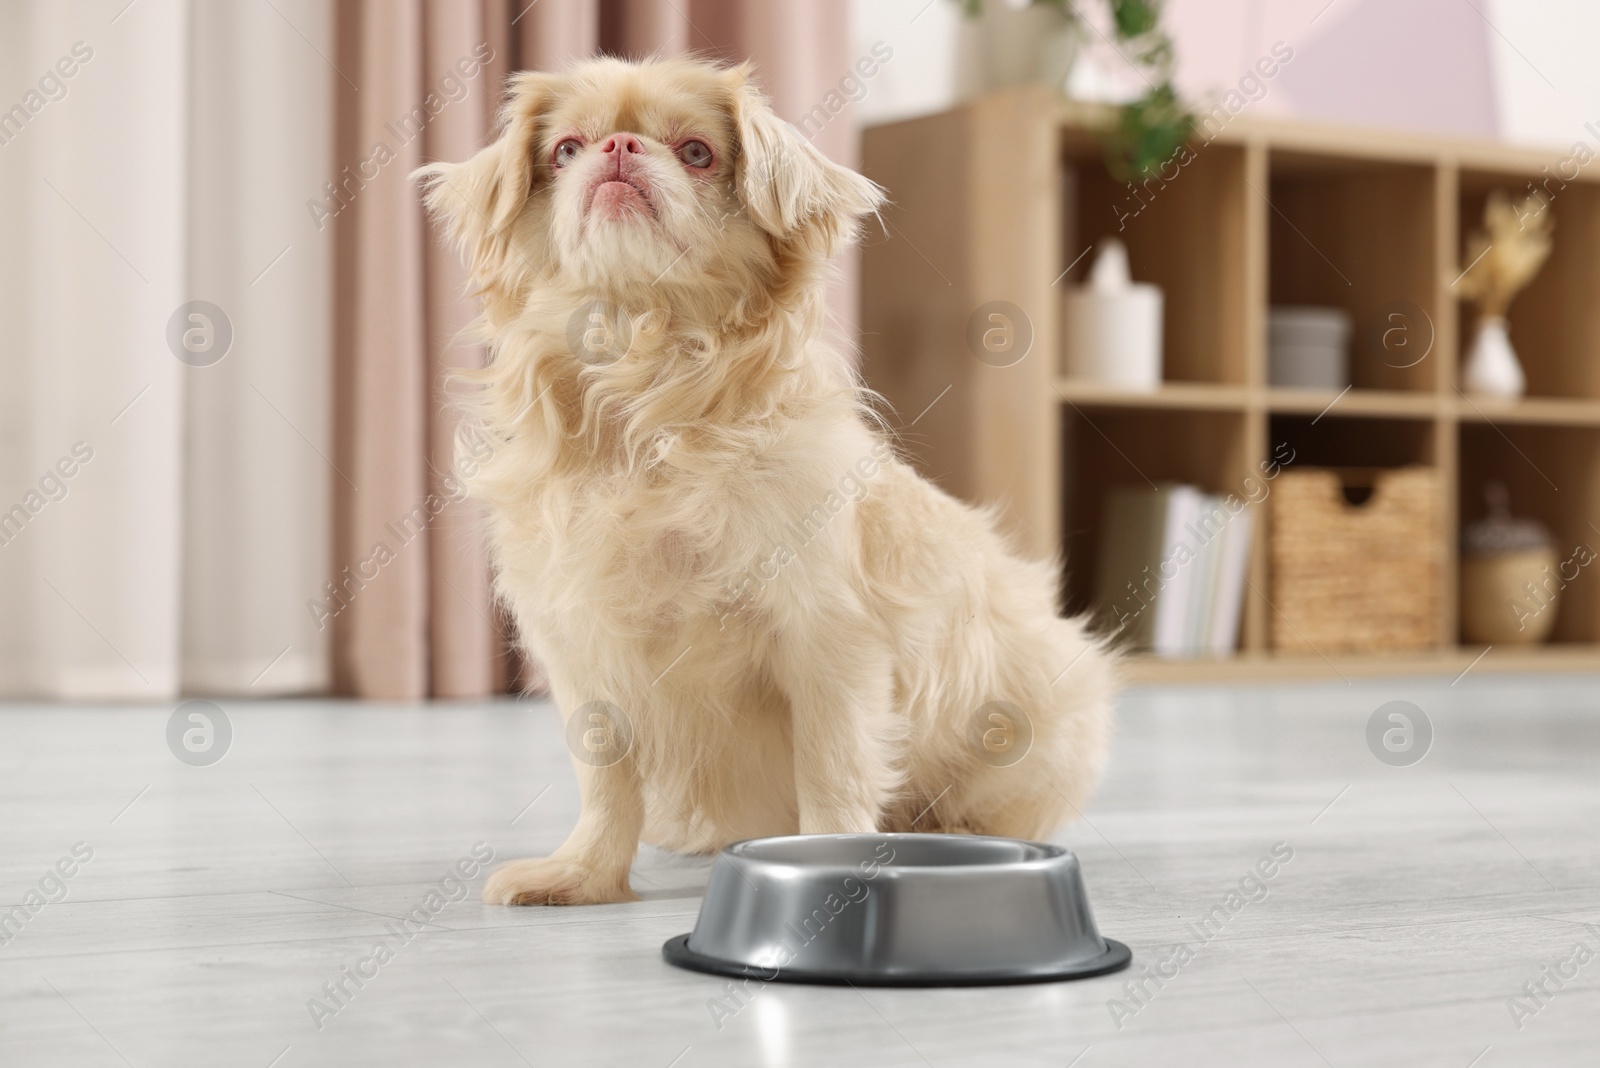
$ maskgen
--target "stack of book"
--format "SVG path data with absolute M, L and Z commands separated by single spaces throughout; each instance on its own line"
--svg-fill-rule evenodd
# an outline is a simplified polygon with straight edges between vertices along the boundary
M 1237 496 L 1210 495 L 1191 485 L 1165 484 L 1157 486 L 1121 487 L 1111 493 L 1101 534 L 1097 597 L 1105 628 L 1117 635 L 1118 644 L 1164 657 L 1228 656 L 1236 649 L 1253 525 L 1252 505 Z

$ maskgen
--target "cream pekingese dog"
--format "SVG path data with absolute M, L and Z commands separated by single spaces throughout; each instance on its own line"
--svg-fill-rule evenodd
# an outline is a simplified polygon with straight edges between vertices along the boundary
M 478 328 L 494 355 L 477 380 L 468 421 L 493 447 L 469 487 L 487 505 L 498 588 L 563 712 L 582 792 L 582 813 L 570 837 L 551 857 L 506 863 L 487 881 L 485 900 L 506 905 L 626 901 L 638 842 L 702 853 L 751 836 L 890 830 L 1047 836 L 1093 787 L 1106 749 L 1114 684 L 1111 660 L 1078 622 L 1057 616 L 1058 568 L 1014 556 L 988 513 L 952 499 L 898 459 L 847 358 L 822 335 L 828 262 L 884 200 L 877 185 L 830 161 L 769 109 L 748 71 L 680 58 L 631 63 L 609 58 L 583 62 L 561 74 L 521 73 L 512 81 L 497 140 L 465 163 L 423 167 L 426 203 L 463 248 L 483 312 Z

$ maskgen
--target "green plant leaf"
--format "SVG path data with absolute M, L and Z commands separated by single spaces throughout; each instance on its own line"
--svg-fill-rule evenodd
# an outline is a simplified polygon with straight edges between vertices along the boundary
M 1108 0 L 1118 36 L 1124 39 L 1137 38 L 1153 31 L 1159 23 L 1160 7 L 1158 0 Z
M 1174 155 L 1191 136 L 1194 128 L 1194 117 L 1179 99 L 1169 80 L 1158 85 L 1142 97 L 1123 107 L 1117 123 L 1104 137 L 1109 169 L 1121 181 L 1133 181 L 1147 177 Z

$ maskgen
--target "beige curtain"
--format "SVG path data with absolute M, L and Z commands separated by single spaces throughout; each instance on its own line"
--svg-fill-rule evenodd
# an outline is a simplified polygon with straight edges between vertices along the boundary
M 473 696 L 540 684 L 536 670 L 519 664 L 508 620 L 495 609 L 475 505 L 453 499 L 449 486 L 453 424 L 443 400 L 446 369 L 477 364 L 485 354 L 453 339 L 472 314 L 455 257 L 428 229 L 406 174 L 429 159 L 464 159 L 486 142 L 506 73 L 518 69 L 555 69 L 597 51 L 633 56 L 694 52 L 731 62 L 752 59 L 779 113 L 793 122 L 817 105 L 850 70 L 848 0 L 344 0 L 338 8 L 335 159 L 342 168 L 321 200 L 321 218 L 335 242 L 335 486 L 335 553 L 326 603 L 332 628 L 335 683 L 341 693 L 374 697 Z M 814 142 L 835 159 L 854 165 L 855 130 L 844 114 L 818 131 Z M 854 273 L 847 264 L 832 307 L 843 329 L 854 323 Z

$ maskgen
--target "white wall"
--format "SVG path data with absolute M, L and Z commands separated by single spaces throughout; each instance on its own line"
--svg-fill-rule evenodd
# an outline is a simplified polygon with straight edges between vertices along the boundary
M 1583 123 L 1600 119 L 1600 64 L 1593 61 L 1593 43 L 1600 38 L 1600 3 L 1584 0 L 1331 0 L 1169 0 L 1166 18 L 1177 40 L 1179 85 L 1192 100 L 1228 88 L 1276 41 L 1285 41 L 1297 55 L 1258 107 L 1261 113 L 1487 137 L 1563 149 L 1585 134 Z M 895 52 L 856 107 L 866 125 L 940 110 L 958 99 L 953 74 L 962 19 L 953 0 L 853 0 L 853 18 L 858 50 L 884 40 Z M 1097 13 L 1099 0 L 1078 0 L 1082 11 Z
M 1600 65 L 1594 57 L 1595 42 L 1600 39 L 1600 5 L 1591 0 L 1492 0 L 1487 8 L 1495 27 L 1489 32 L 1504 131 L 1511 140 L 1567 147 L 1576 139 L 1596 140 L 1582 128 L 1588 122 L 1600 123 Z

